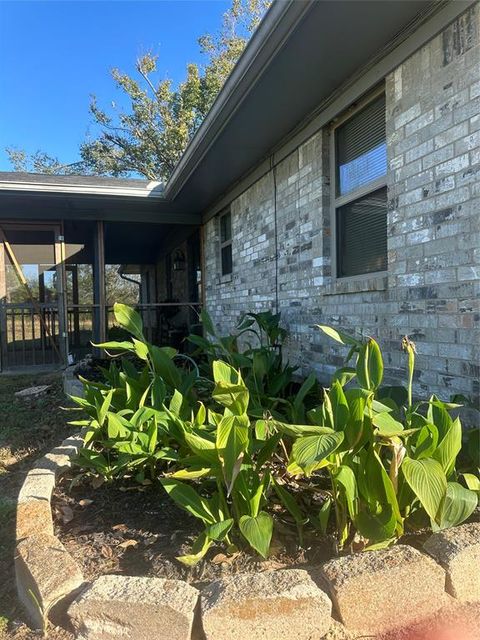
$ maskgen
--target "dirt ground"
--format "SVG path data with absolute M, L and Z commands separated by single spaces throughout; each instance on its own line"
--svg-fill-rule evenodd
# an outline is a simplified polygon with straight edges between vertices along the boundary
M 55 533 L 81 566 L 86 578 L 90 580 L 100 575 L 108 573 L 182 579 L 200 588 L 205 584 L 222 576 L 243 571 L 262 571 L 270 569 L 316 565 L 332 557 L 334 550 L 332 537 L 316 535 L 305 539 L 305 549 L 297 549 L 295 526 L 279 513 L 276 525 L 277 536 L 272 543 L 272 552 L 268 560 L 263 560 L 257 555 L 242 551 L 228 556 L 223 545 L 211 548 L 205 558 L 193 567 L 188 567 L 177 560 L 177 556 L 189 553 L 191 545 L 201 530 L 198 520 L 178 508 L 165 493 L 161 485 L 153 485 L 143 488 L 136 484 L 107 484 L 94 488 L 89 480 L 81 481 L 73 475 L 64 477 L 55 490 L 52 504 L 55 517 Z
M 72 416 L 60 408 L 67 405 L 62 389 L 60 373 L 51 374 L 12 376 L 0 375 L 0 640 L 32 640 L 41 637 L 36 633 L 31 631 L 24 623 L 24 613 L 16 598 L 13 566 L 15 521 L 15 507 L 16 497 L 26 474 L 36 459 L 65 439 L 74 430 L 66 423 Z M 15 398 L 14 393 L 22 389 L 43 384 L 52 385 L 42 398 L 30 403 Z M 49 640 L 70 640 L 73 636 L 62 630 L 53 628 L 49 630 Z

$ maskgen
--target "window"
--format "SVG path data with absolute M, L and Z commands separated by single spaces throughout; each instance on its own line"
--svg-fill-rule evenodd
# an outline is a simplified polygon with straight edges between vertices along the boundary
M 384 271 L 387 267 L 387 195 L 386 180 L 387 166 L 385 110 L 385 97 L 383 93 L 334 129 L 334 194 L 335 255 L 336 277 L 343 278 Z
M 220 248 L 221 270 L 221 275 L 226 276 L 232 274 L 232 239 L 231 216 L 231 212 L 229 211 L 220 216 Z

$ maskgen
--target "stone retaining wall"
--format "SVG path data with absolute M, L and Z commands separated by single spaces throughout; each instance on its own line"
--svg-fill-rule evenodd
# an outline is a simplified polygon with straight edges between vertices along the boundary
M 230 576 L 213 582 L 201 591 L 180 580 L 113 575 L 101 576 L 89 584 L 85 581 L 79 566 L 54 534 L 50 500 L 57 478 L 71 466 L 71 459 L 81 444 L 81 437 L 73 436 L 37 462 L 27 476 L 18 498 L 15 565 L 18 595 L 34 628 L 45 629 L 49 618 L 68 620 L 75 630 L 78 638 L 85 640 L 225 640 L 282 640 L 287 637 L 303 640 L 353 640 L 360 637 L 378 638 L 397 629 L 409 627 L 438 613 L 451 603 L 476 602 L 480 607 L 480 524 L 469 524 L 433 534 L 426 543 L 423 552 L 406 545 L 340 557 L 308 570 L 288 569 Z M 464 633 L 462 640 L 471 640 Z

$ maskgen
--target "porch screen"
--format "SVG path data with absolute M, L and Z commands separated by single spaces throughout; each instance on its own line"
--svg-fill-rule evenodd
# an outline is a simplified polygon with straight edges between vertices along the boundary
M 385 96 L 382 94 L 335 129 L 335 216 L 334 221 L 336 229 L 336 274 L 338 278 L 383 271 L 387 269 L 387 200 L 386 177 L 387 166 L 385 112 Z

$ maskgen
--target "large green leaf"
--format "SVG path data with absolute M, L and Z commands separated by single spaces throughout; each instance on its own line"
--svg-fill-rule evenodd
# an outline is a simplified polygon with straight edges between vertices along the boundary
M 203 460 L 213 465 L 218 464 L 219 460 L 218 453 L 215 444 L 209 440 L 191 432 L 185 432 L 183 436 L 186 443 L 193 453 L 198 456 Z
M 215 523 L 216 519 L 212 513 L 207 499 L 200 496 L 191 486 L 177 480 L 170 478 L 163 478 L 160 481 L 165 490 L 178 506 L 200 519 L 205 523 L 210 525 Z
M 234 522 L 232 518 L 226 520 L 218 522 L 208 526 L 205 531 L 207 536 L 212 540 L 219 541 L 223 540 L 228 534 L 232 527 Z
M 215 383 L 228 383 L 234 385 L 238 385 L 241 379 L 239 372 L 231 366 L 223 361 L 218 360 L 213 362 L 212 366 L 213 372 L 213 376 Z
M 294 461 L 308 474 L 308 470 L 326 458 L 338 448 L 344 439 L 344 432 L 334 432 L 334 433 L 303 437 L 296 440 L 292 448 L 292 456 Z
M 317 328 L 334 340 L 344 345 L 356 346 L 360 343 L 354 338 L 344 333 L 329 326 L 323 325 L 316 325 Z
M 339 381 L 334 381 L 328 394 L 330 400 L 333 419 L 333 428 L 338 431 L 343 431 L 347 425 L 350 415 L 349 406 L 344 392 L 342 386 Z
M 238 474 L 243 456 L 248 444 L 249 434 L 249 428 L 245 422 L 236 416 L 226 416 L 220 422 L 217 428 L 216 445 L 218 456 L 221 462 L 225 479 L 229 493 Z
M 273 427 L 281 433 L 297 438 L 301 436 L 326 434 L 335 432 L 330 427 L 313 425 L 291 424 L 284 423 L 276 420 L 272 420 L 271 423 Z
M 361 348 L 357 359 L 356 372 L 359 383 L 364 389 L 377 389 L 381 383 L 383 376 L 383 370 L 384 370 L 382 354 L 378 344 L 372 337 Z
M 434 424 L 437 428 L 439 433 L 439 440 L 443 439 L 452 425 L 453 421 L 446 408 L 445 403 L 441 402 L 434 394 L 430 399 L 427 414 L 427 419 L 430 424 Z
M 346 439 L 351 448 L 358 446 L 363 441 L 365 434 L 365 427 L 364 423 L 365 419 L 365 409 L 368 397 L 368 391 L 366 394 L 364 389 L 352 388 L 354 389 L 348 389 L 344 392 L 348 403 L 350 414 L 349 420 L 345 428 Z
M 365 510 L 358 513 L 355 524 L 360 533 L 371 542 L 386 542 L 390 540 L 394 537 L 395 531 L 397 525 L 395 516 L 392 509 L 391 505 L 384 505 L 381 511 L 377 513 Z
M 114 303 L 114 312 L 115 318 L 119 325 L 127 330 L 139 340 L 144 341 L 143 330 L 143 323 L 141 317 L 133 308 L 121 303 Z
M 476 493 L 463 487 L 459 484 L 455 482 L 448 482 L 447 487 L 446 494 L 440 510 L 438 521 L 438 529 L 443 529 L 461 524 L 471 515 L 477 506 L 478 500 Z M 432 528 L 437 529 L 434 522 Z
M 355 475 L 352 469 L 346 465 L 340 465 L 333 478 L 335 483 L 339 489 L 345 496 L 349 513 L 352 520 L 355 520 L 358 513 L 358 493 Z
M 170 386 L 175 389 L 180 387 L 182 379 L 181 374 L 172 359 L 172 352 L 169 348 L 163 347 L 158 347 L 154 345 L 148 344 L 149 356 L 152 362 L 154 371 L 160 377 Z
M 447 489 L 447 483 L 444 471 L 441 465 L 438 461 L 431 458 L 427 458 L 419 460 L 415 460 L 409 457 L 405 457 L 401 466 L 402 471 L 406 481 L 417 497 L 427 513 L 433 521 L 437 521 L 442 503 L 445 497 Z
M 218 382 L 215 387 L 212 393 L 212 398 L 217 402 L 228 409 L 236 415 L 241 415 L 246 413 L 249 402 L 249 393 L 247 387 L 243 384 L 233 384 L 226 382 Z
M 248 542 L 262 557 L 266 558 L 269 550 L 273 529 L 273 518 L 267 513 L 262 511 L 255 517 L 245 515 L 240 518 L 239 527 L 242 534 Z
M 92 343 L 93 346 L 98 348 L 105 349 L 127 351 L 134 351 L 135 349 L 134 344 L 129 341 L 107 341 L 109 342 L 97 343 Z
M 435 425 L 427 423 L 420 428 L 417 439 L 415 449 L 415 459 L 429 458 L 438 446 L 438 430 Z
M 455 465 L 456 458 L 461 449 L 461 444 L 462 432 L 460 420 L 456 418 L 447 429 L 444 436 L 440 441 L 437 447 L 432 454 L 432 457 L 440 463 L 447 477 L 451 474 Z
M 404 430 L 403 425 L 392 417 L 390 413 L 384 412 L 380 413 L 374 413 L 372 418 L 372 422 L 376 428 L 379 436 L 388 438 L 402 434 Z
M 480 478 L 477 476 L 471 473 L 463 473 L 462 475 L 464 479 L 465 483 L 470 490 L 475 491 L 480 497 Z

